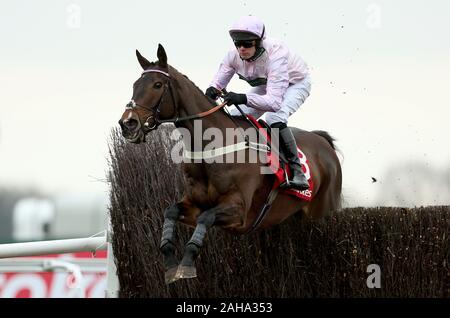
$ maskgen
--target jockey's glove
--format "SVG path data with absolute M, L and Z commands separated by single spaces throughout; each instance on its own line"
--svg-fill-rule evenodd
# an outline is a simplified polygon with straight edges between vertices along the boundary
M 214 87 L 210 87 L 206 90 L 205 95 L 207 96 L 214 100 L 216 100 L 220 94 L 220 91 L 218 90 Z
M 224 100 L 227 104 L 228 106 L 232 105 L 236 105 L 247 104 L 247 98 L 246 94 L 238 94 L 233 92 L 229 92 L 224 96 Z

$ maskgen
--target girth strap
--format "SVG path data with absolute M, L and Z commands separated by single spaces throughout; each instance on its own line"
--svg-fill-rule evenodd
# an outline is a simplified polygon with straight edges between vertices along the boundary
M 205 151 L 193 151 L 185 150 L 183 156 L 188 159 L 194 160 L 211 159 L 217 157 L 222 156 L 226 154 L 235 152 L 247 149 L 251 149 L 264 152 L 269 152 L 270 148 L 268 145 L 256 143 L 248 141 L 244 141 L 238 143 L 218 148 Z

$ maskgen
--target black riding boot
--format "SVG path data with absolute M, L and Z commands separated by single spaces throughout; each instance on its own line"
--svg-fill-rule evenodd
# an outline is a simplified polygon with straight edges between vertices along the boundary
M 275 128 L 279 128 L 280 138 L 280 143 L 283 148 L 283 153 L 285 154 L 292 172 L 292 179 L 289 179 L 290 187 L 297 189 L 301 191 L 309 189 L 309 184 L 307 179 L 302 170 L 300 160 L 298 156 L 296 140 L 295 139 L 290 128 L 286 124 L 282 123 L 276 123 L 271 126 Z

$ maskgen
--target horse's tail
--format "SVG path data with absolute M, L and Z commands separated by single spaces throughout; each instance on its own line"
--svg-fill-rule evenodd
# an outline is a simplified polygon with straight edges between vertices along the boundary
M 327 140 L 327 141 L 334 150 L 337 151 L 337 148 L 334 142 L 335 142 L 336 139 L 331 136 L 328 132 L 320 130 L 315 130 L 311 132 L 322 137 Z
M 329 143 L 332 148 L 337 154 L 341 155 L 340 161 L 343 162 L 344 158 L 343 154 L 340 150 L 336 145 L 335 143 L 336 139 L 329 134 L 328 132 L 320 130 L 316 130 L 311 132 L 315 134 L 322 137 Z M 341 190 L 340 191 L 339 199 L 337 203 L 337 210 L 342 210 L 342 208 L 344 201 L 344 197 Z M 341 177 L 342 179 L 342 174 Z
M 327 141 L 335 152 L 341 156 L 341 160 L 343 161 L 344 160 L 344 156 L 341 150 L 337 147 L 335 143 L 336 139 L 329 134 L 328 132 L 320 130 L 315 130 L 311 132 L 322 137 Z

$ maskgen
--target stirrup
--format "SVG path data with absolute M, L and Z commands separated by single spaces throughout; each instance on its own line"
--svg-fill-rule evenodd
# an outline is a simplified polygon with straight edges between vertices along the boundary
M 289 188 L 291 187 L 290 184 L 289 178 L 287 173 L 287 169 L 284 169 L 285 177 L 285 181 L 278 186 L 283 189 Z
M 285 174 L 286 182 L 284 183 L 286 187 L 290 187 L 290 182 L 289 177 L 287 173 L 287 169 L 284 170 Z
M 306 182 L 306 184 L 299 184 L 295 184 L 288 178 L 287 173 L 285 173 L 286 181 L 281 184 L 280 183 L 280 188 L 286 189 L 288 188 L 293 189 L 299 191 L 304 191 L 310 189 L 309 182 L 303 174 L 303 176 Z

